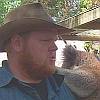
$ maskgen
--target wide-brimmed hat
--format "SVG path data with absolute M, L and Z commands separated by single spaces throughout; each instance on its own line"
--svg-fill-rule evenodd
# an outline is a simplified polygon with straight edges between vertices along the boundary
M 68 34 L 74 30 L 67 28 L 66 28 L 62 26 L 55 24 L 51 17 L 48 14 L 44 8 L 40 3 L 32 3 L 34 4 L 29 4 L 23 5 L 17 8 L 16 8 L 7 14 L 6 19 L 5 17 L 4 23 L 0 28 L 0 52 L 6 51 L 3 49 L 5 48 L 5 44 L 12 35 L 12 34 L 17 33 L 21 33 L 21 32 L 25 33 L 31 31 L 29 32 L 33 31 L 47 29 L 56 29 L 58 33 L 59 34 L 64 33 L 68 33 Z

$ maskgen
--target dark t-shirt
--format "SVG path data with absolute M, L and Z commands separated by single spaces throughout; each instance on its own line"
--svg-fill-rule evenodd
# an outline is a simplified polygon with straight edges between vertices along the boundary
M 37 84 L 27 84 L 29 85 L 34 88 L 35 88 L 41 99 L 42 100 L 48 100 L 48 95 L 46 82 L 44 80 L 39 83 Z
M 14 78 L 12 81 L 12 84 L 9 85 L 12 85 L 17 86 L 19 89 L 31 95 L 31 96 L 33 96 L 29 93 L 30 92 L 25 90 L 27 89 L 28 91 L 28 88 L 29 87 L 25 88 L 25 84 L 27 86 L 30 86 L 31 88 L 35 88 L 35 90 L 36 90 L 38 95 L 40 96 L 41 100 L 48 100 L 48 91 L 47 93 L 48 89 L 47 91 L 47 85 L 45 80 L 41 81 L 40 83 L 36 84 L 25 83 Z

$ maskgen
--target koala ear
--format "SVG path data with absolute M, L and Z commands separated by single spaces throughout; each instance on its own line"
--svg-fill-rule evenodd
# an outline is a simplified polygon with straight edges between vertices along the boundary
M 62 67 L 65 68 L 69 69 L 73 68 L 74 64 L 75 65 L 77 57 L 77 51 L 74 47 L 70 45 L 66 45 L 64 49 L 63 50 L 63 62 Z
M 15 50 L 16 52 L 20 52 L 23 48 L 23 39 L 20 35 L 16 34 L 14 34 L 11 39 L 11 45 L 14 51 Z

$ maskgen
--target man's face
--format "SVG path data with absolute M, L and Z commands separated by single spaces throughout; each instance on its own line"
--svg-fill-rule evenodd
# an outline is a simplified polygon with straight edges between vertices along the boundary
M 23 45 L 24 43 L 23 48 L 22 52 L 21 50 L 20 60 L 19 58 L 20 63 L 25 67 L 21 69 L 27 74 L 29 74 L 30 77 L 35 78 L 41 79 L 50 75 L 53 73 L 54 73 L 55 69 L 55 65 L 56 53 L 57 48 L 55 44 L 56 38 L 57 40 L 56 36 L 56 32 L 54 31 L 49 32 L 47 31 L 43 31 L 39 32 L 32 32 L 28 34 L 30 35 L 26 38 L 24 40 Z

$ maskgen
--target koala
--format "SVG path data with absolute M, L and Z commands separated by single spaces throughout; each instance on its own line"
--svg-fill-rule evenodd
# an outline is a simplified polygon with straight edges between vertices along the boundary
M 93 53 L 91 53 L 83 51 L 79 51 L 69 45 L 67 45 L 64 50 L 63 53 L 63 61 L 62 68 L 57 68 L 57 72 L 60 74 L 64 75 L 65 77 L 64 76 L 64 81 L 69 87 L 72 91 L 76 95 L 79 97 L 79 100 L 100 100 L 100 63 L 96 57 L 95 57 Z

